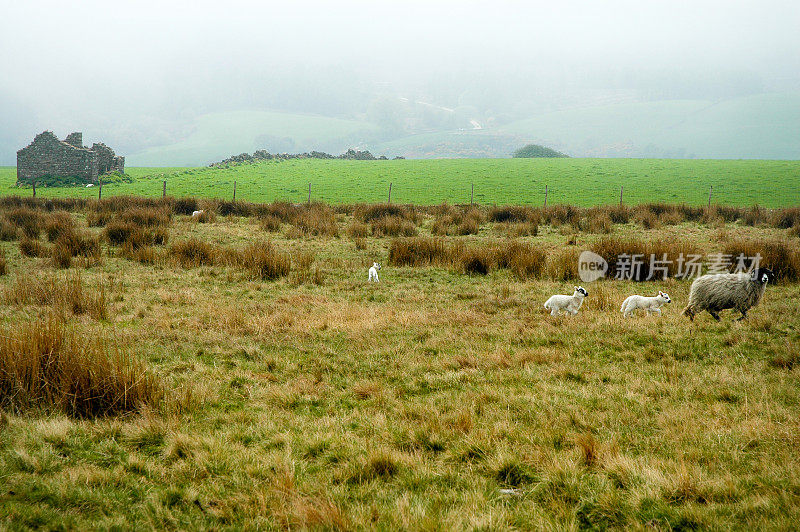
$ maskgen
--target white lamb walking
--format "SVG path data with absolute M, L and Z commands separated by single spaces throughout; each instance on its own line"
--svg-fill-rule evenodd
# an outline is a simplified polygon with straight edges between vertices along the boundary
M 552 316 L 557 316 L 561 310 L 572 315 L 576 315 L 582 304 L 584 298 L 588 296 L 588 292 L 581 286 L 575 286 L 575 291 L 572 296 L 566 295 L 552 295 L 543 306 L 550 311 Z
M 648 314 L 656 313 L 661 314 L 661 307 L 671 302 L 670 296 L 666 293 L 659 291 L 658 296 L 649 297 L 638 295 L 634 295 L 630 296 L 623 301 L 620 311 L 627 317 L 633 316 L 635 310 L 640 309 L 646 310 Z
M 377 272 L 381 269 L 381 265 L 379 263 L 375 262 L 371 268 L 369 268 L 368 275 L 368 282 L 374 282 L 378 283 L 379 281 L 378 273 Z

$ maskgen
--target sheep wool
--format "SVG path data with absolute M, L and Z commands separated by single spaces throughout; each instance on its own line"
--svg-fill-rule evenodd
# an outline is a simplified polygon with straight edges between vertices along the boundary
M 759 268 L 750 273 L 704 275 L 696 279 L 691 286 L 688 305 L 682 313 L 693 321 L 695 315 L 703 311 L 708 311 L 715 320 L 721 320 L 717 312 L 727 309 L 733 309 L 739 311 L 742 315 L 739 320 L 745 319 L 747 311 L 758 304 L 764 293 L 767 284 L 775 279 L 773 272 L 767 268 Z
M 562 311 L 574 315 L 576 315 L 582 304 L 584 298 L 588 296 L 588 292 L 581 286 L 576 286 L 572 296 L 559 294 L 551 296 L 544 305 L 544 308 L 550 310 L 552 316 L 556 316 Z
M 656 313 L 661 314 L 661 307 L 666 304 L 671 303 L 671 299 L 667 293 L 659 291 L 658 296 L 649 297 L 638 295 L 634 295 L 630 296 L 623 301 L 620 310 L 626 317 L 633 316 L 636 309 L 643 309 L 649 314 Z

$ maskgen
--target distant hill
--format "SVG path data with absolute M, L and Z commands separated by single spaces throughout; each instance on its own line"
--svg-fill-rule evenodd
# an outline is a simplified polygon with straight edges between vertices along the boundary
M 296 153 L 313 150 L 340 153 L 349 148 L 368 149 L 375 155 L 402 156 L 409 158 L 507 158 L 521 146 L 531 143 L 544 145 L 576 157 L 718 158 L 800 159 L 800 92 L 783 92 L 737 98 L 718 102 L 702 100 L 676 100 L 630 103 L 601 104 L 549 112 L 498 125 L 489 120 L 478 129 L 433 130 L 417 134 L 404 134 L 385 130 L 365 120 L 349 120 L 322 116 L 261 110 L 216 113 L 200 116 L 184 129 L 189 132 L 179 141 L 149 148 L 135 153 L 124 153 L 130 166 L 203 165 L 245 152 L 265 149 L 272 153 Z M 12 156 L 19 147 L 5 146 Z
M 363 144 L 364 139 L 373 137 L 377 130 L 375 126 L 366 122 L 333 118 L 315 115 L 296 114 L 258 110 L 207 114 L 195 120 L 193 131 L 184 139 L 176 143 L 147 149 L 141 152 L 127 155 L 126 162 L 132 166 L 201 166 L 241 153 L 264 149 L 273 153 L 282 152 L 294 153 L 315 150 L 339 153 L 350 147 Z
M 765 94 L 717 102 L 698 100 L 681 100 L 622 104 L 573 109 L 545 114 L 506 125 L 498 129 L 504 132 L 523 136 L 577 156 L 613 157 L 726 158 L 800 159 L 800 92 Z

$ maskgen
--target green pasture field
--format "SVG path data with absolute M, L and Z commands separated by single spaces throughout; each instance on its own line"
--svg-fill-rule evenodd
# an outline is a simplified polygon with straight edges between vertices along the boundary
M 352 161 L 332 160 L 304 160 L 270 161 L 227 168 L 129 168 L 135 182 L 103 187 L 104 196 L 128 194 L 160 197 L 165 179 L 168 195 L 231 199 L 236 181 L 237 199 L 258 202 L 281 200 L 300 202 L 307 200 L 310 182 L 312 199 L 333 204 L 386 201 L 392 183 L 392 202 L 420 204 L 470 203 L 471 185 L 475 186 L 474 201 L 481 204 L 507 204 L 542 205 L 546 185 L 549 204 L 571 204 L 586 206 L 619 203 L 621 186 L 625 204 L 652 202 L 705 204 L 713 185 L 712 202 L 737 206 L 758 204 L 767 208 L 800 205 L 800 161 L 728 160 L 606 159 L 449 159 L 443 160 Z M 37 189 L 42 197 L 96 197 L 98 188 Z M 0 168 L 0 194 L 30 195 L 32 190 L 15 188 L 15 168 Z

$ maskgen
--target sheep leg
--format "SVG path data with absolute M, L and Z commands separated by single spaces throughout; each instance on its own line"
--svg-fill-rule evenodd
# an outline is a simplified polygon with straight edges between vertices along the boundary
M 708 311 L 715 320 L 719 322 L 721 320 L 720 317 L 716 311 L 709 309 Z
M 746 311 L 740 311 L 742 312 L 742 316 L 737 319 L 736 321 L 742 321 L 746 319 L 747 318 Z
M 557 316 L 559 311 L 558 310 L 557 308 L 553 308 L 551 312 L 551 316 Z

